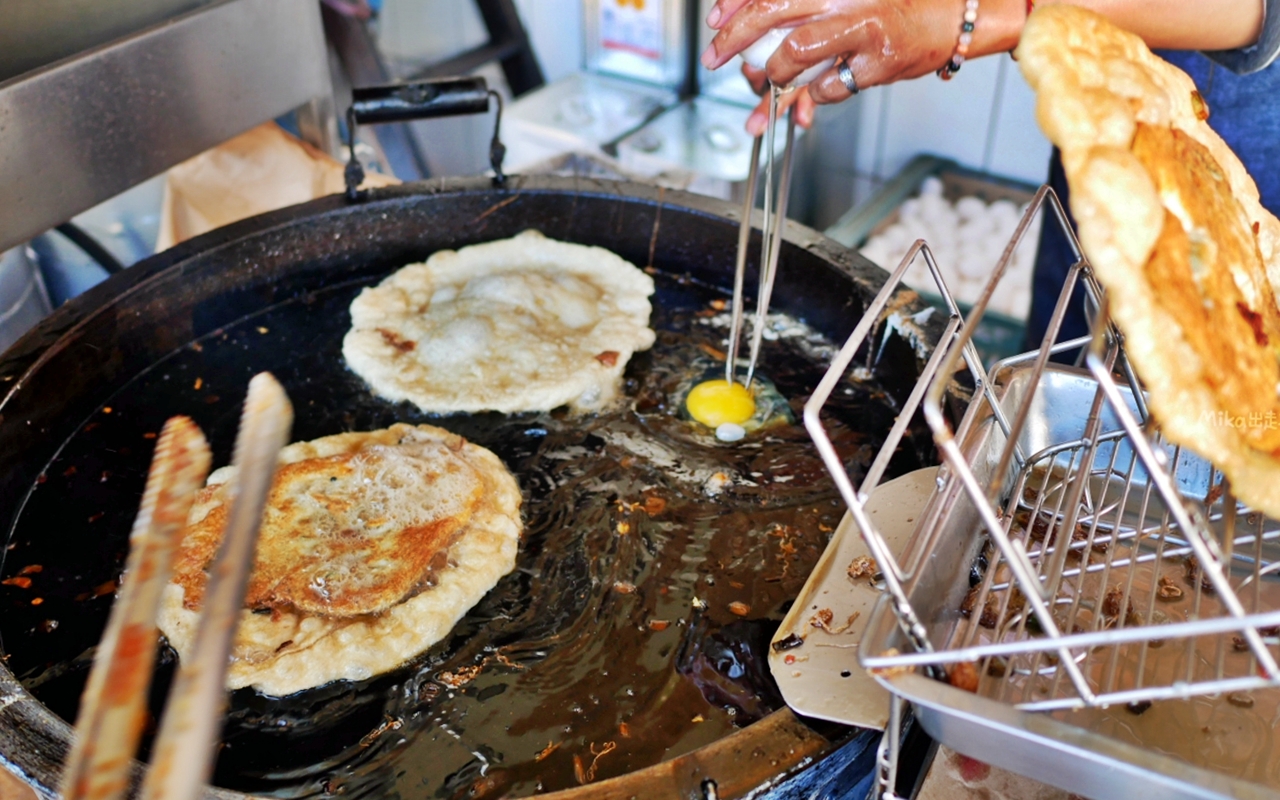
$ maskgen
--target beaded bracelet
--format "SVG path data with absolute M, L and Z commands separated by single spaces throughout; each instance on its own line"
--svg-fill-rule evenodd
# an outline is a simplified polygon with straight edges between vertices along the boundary
M 942 80 L 950 80 L 964 62 L 971 44 L 977 16 L 979 0 L 965 0 L 965 8 L 961 30 L 955 50 L 949 61 L 937 73 Z

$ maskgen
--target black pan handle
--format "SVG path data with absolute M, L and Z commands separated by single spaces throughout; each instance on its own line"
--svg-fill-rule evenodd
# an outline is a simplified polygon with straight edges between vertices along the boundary
M 451 77 L 382 86 L 359 88 L 353 90 L 352 112 L 357 124 L 373 124 L 487 112 L 489 108 L 489 90 L 484 77 Z
M 432 79 L 353 89 L 353 101 L 347 113 L 347 139 L 349 159 L 344 176 L 347 198 L 354 201 L 360 199 L 359 185 L 364 181 L 364 172 L 354 153 L 355 128 L 360 124 L 376 124 L 488 112 L 490 97 L 497 102 L 497 114 L 490 149 L 490 162 L 495 174 L 494 183 L 501 186 L 505 181 L 502 165 L 506 150 L 499 137 L 503 106 L 501 95 L 489 89 L 483 77 L 470 76 Z

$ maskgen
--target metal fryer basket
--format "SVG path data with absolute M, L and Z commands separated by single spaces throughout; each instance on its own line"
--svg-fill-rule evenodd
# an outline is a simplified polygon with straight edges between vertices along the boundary
M 1274 650 L 1280 630 L 1280 525 L 1235 503 L 1222 477 L 1207 462 L 1160 439 L 1087 261 L 1078 254 L 1040 350 L 982 369 L 968 343 L 1014 249 L 1037 212 L 1051 213 L 1075 241 L 1055 196 L 1042 187 L 968 320 L 961 317 L 935 268 L 934 276 L 953 313 L 941 344 L 899 420 L 902 427 L 921 406 L 944 461 L 936 490 L 902 556 L 889 552 L 861 507 L 880 478 L 875 466 L 856 490 L 824 434 L 820 408 L 863 345 L 856 329 L 806 407 L 805 421 L 883 573 L 886 593 L 873 613 L 859 651 L 862 662 L 899 698 L 910 700 L 928 733 L 960 752 L 1093 797 L 1126 797 L 1158 787 L 1173 797 L 1236 796 L 1270 792 L 1258 784 L 1195 765 L 1196 758 L 1141 732 L 1125 741 L 1093 731 L 1104 716 L 1070 715 L 1065 709 L 1125 707 L 1136 722 L 1152 701 L 1212 695 L 1239 714 L 1252 714 L 1253 690 L 1280 685 Z M 1092 338 L 1054 344 L 1068 299 L 1081 281 L 1096 306 Z M 960 371 L 972 375 L 977 388 L 955 431 L 943 412 L 944 393 Z M 882 762 L 882 786 L 893 786 L 893 751 L 901 708 L 895 701 Z M 1050 365 L 1049 355 L 1088 344 L 1087 371 Z M 933 267 L 927 246 L 919 242 L 885 287 L 890 292 L 912 259 L 922 254 Z M 944 682 L 977 684 L 976 695 Z M 898 446 L 892 435 L 881 457 Z

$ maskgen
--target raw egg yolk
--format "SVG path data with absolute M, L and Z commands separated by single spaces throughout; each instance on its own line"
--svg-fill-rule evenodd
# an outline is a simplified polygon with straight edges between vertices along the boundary
M 738 382 L 730 383 L 723 379 L 715 379 L 702 382 L 692 389 L 686 399 L 686 408 L 693 419 L 711 428 L 716 428 L 725 423 L 741 424 L 752 418 L 755 413 L 756 406 L 753 394 L 747 387 Z

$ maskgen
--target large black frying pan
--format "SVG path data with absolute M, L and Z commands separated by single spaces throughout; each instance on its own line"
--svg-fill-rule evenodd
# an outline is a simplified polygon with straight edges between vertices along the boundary
M 375 191 L 358 201 L 329 197 L 230 225 L 142 262 L 63 306 L 0 358 L 0 528 L 8 538 L 0 578 L 14 578 L 18 564 L 43 563 L 36 585 L 47 587 L 38 606 L 30 589 L 0 585 L 0 630 L 5 664 L 0 666 L 0 755 L 42 791 L 53 791 L 70 727 L 20 686 L 13 676 L 39 662 L 70 659 L 78 653 L 57 651 L 60 636 L 92 640 L 104 625 L 110 592 L 142 487 L 151 447 L 139 431 L 177 412 L 191 415 L 210 437 L 217 463 L 227 463 L 245 384 L 252 373 L 270 369 L 284 385 L 298 411 L 293 440 L 390 423 L 331 347 L 350 323 L 344 308 L 294 316 L 286 329 L 269 330 L 267 321 L 204 355 L 221 385 L 195 393 L 190 374 L 168 376 L 166 359 L 190 351 L 193 342 L 256 314 L 269 321 L 274 307 L 324 307 L 324 289 L 340 284 L 367 284 L 435 251 L 510 236 L 533 227 L 554 238 L 609 248 L 639 266 L 657 265 L 691 284 L 730 285 L 739 211 L 722 201 L 643 185 L 561 177 L 512 177 L 500 189 L 486 179 L 439 180 Z M 683 796 L 706 777 L 719 781 L 720 797 L 733 797 L 836 748 L 850 733 L 808 724 L 784 709 L 690 755 L 580 790 L 596 797 L 611 790 L 639 796 Z M 887 276 L 884 271 L 808 228 L 788 224 L 773 307 L 804 319 L 835 341 L 843 341 Z M 877 375 L 886 392 L 906 398 L 929 347 L 928 343 L 894 336 L 878 348 Z M 127 410 L 133 421 L 114 419 L 108 402 L 123 386 L 141 381 L 151 388 Z M 101 453 L 65 470 L 57 459 L 70 445 L 100 435 Z M 74 697 L 58 713 L 74 716 Z

